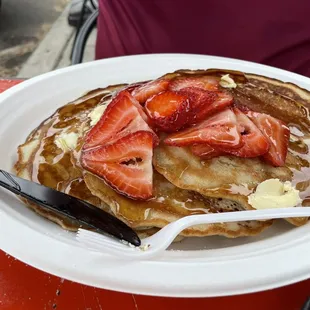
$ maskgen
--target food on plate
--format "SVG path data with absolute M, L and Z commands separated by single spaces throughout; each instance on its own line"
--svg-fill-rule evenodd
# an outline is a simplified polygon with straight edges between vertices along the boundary
M 167 74 L 152 81 L 118 85 L 94 90 L 60 108 L 50 117 L 39 125 L 18 149 L 18 159 L 15 165 L 16 175 L 46 185 L 85 200 L 113 214 L 139 232 L 140 236 L 150 235 L 168 223 L 187 215 L 245 210 L 282 206 L 292 207 L 300 203 L 307 207 L 310 202 L 309 146 L 310 124 L 309 116 L 310 92 L 292 84 L 257 75 L 219 69 L 203 70 L 181 70 Z M 183 230 L 182 236 L 197 236 L 220 235 L 228 237 L 248 236 L 258 234 L 273 224 L 271 220 L 199 225 Z M 27 205 L 43 216 L 70 230 L 77 230 L 78 224 L 51 211 L 46 211 L 27 200 Z M 286 219 L 295 226 L 304 225 L 309 218 Z
M 269 179 L 264 181 L 258 185 L 254 193 L 250 194 L 248 197 L 249 204 L 253 206 L 256 209 L 281 208 L 284 208 L 294 206 L 302 202 L 299 196 L 299 191 L 292 186 L 291 182 L 287 181 L 283 183 L 278 179 Z

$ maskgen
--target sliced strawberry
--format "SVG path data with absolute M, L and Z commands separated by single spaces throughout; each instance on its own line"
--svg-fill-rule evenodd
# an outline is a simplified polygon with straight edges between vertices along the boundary
M 234 113 L 229 109 L 227 109 L 210 117 L 204 121 L 192 127 L 170 135 L 163 141 L 167 144 L 174 146 L 183 146 L 190 145 L 198 143 L 207 143 L 213 147 L 238 148 L 241 142 L 241 138 L 238 131 L 236 117 Z
M 134 89 L 135 89 L 147 83 L 148 82 L 138 82 L 136 83 L 130 84 L 125 87 L 124 90 L 129 91 L 127 92 L 132 93 Z
M 152 132 L 154 136 L 154 142 L 158 144 L 158 139 L 155 134 L 145 121 L 141 115 L 142 111 L 137 108 L 137 104 L 130 94 L 126 91 L 123 91 L 118 94 L 108 106 L 100 120 L 90 131 L 86 136 L 83 148 L 84 150 L 112 142 L 132 132 L 143 130 Z
M 191 146 L 191 149 L 194 155 L 198 156 L 203 159 L 210 159 L 216 157 L 221 156 L 225 154 L 226 153 L 222 151 L 214 148 L 207 144 L 195 144 Z
M 233 106 L 245 114 L 247 114 L 247 112 L 251 111 L 251 109 L 244 105 L 238 102 L 234 102 L 233 105 Z
M 173 79 L 170 83 L 169 88 L 169 89 L 174 91 L 178 91 L 184 88 L 191 87 L 201 88 L 202 89 L 212 91 L 218 91 L 219 87 L 219 79 L 215 77 L 208 76 L 205 76 L 201 77 L 181 77 Z
M 218 111 L 223 109 L 228 106 L 230 106 L 233 102 L 233 97 L 231 94 L 223 92 L 217 92 L 218 97 L 217 98 L 214 103 L 210 106 L 210 110 L 214 111 Z
M 290 133 L 289 128 L 281 121 L 271 116 L 266 114 L 249 111 L 247 115 L 254 123 L 268 140 L 270 145 L 270 147 L 267 153 L 262 156 L 266 161 L 274 166 L 282 166 L 285 164 L 288 148 Z
M 95 149 L 87 150 L 82 152 L 81 161 L 83 167 L 87 170 L 101 177 L 113 188 L 120 193 L 134 199 L 149 199 L 152 195 L 152 184 L 153 170 L 152 166 L 153 144 L 153 134 L 147 131 L 138 131 L 121 138 L 112 144 L 105 145 Z
M 242 112 L 238 109 L 234 108 L 238 124 L 238 129 L 241 134 L 241 138 L 242 142 L 240 147 L 236 148 L 228 148 L 225 146 L 215 146 L 215 147 L 205 144 L 199 144 L 192 146 L 192 150 L 194 154 L 200 157 L 205 159 L 209 159 L 213 157 L 220 156 L 226 154 L 231 154 L 240 157 L 257 157 L 267 152 L 269 148 L 269 144 L 268 141 L 254 123 Z
M 142 85 L 139 87 L 135 88 L 132 92 L 133 97 L 141 104 L 145 104 L 146 100 L 155 95 L 168 89 L 169 81 L 164 79 L 158 79 L 160 80 L 155 80 Z
M 140 104 L 134 97 L 130 95 L 132 103 L 133 103 L 138 110 L 139 113 L 143 119 L 148 125 L 152 126 L 153 124 L 151 119 L 149 118 L 144 109 Z
M 179 94 L 176 92 L 168 91 L 164 91 L 154 96 L 146 101 L 145 108 L 148 115 L 153 121 L 156 126 L 160 129 L 166 132 L 170 132 L 177 131 L 187 123 L 189 115 L 190 107 L 190 103 L 189 98 L 185 95 Z
M 231 94 L 220 92 L 214 92 L 195 87 L 182 88 L 178 93 L 187 95 L 190 99 L 191 108 L 192 116 L 189 122 L 193 124 L 205 119 L 207 115 L 208 116 L 215 113 L 225 109 L 226 107 L 230 106 L 233 102 L 233 98 Z
M 189 124 L 194 124 L 201 120 L 202 120 L 207 116 L 208 112 L 208 107 L 213 104 L 218 97 L 216 93 L 199 88 L 195 87 L 186 87 L 188 88 L 184 88 L 176 92 L 179 94 L 187 96 L 189 98 L 190 106 L 190 114 L 191 114 L 188 121 Z
M 249 158 L 253 157 L 257 157 L 262 155 L 269 151 L 269 142 L 253 122 L 242 112 L 237 108 L 233 108 L 234 112 L 236 115 L 243 146 L 237 149 L 226 149 L 225 147 L 225 152 L 239 157 Z

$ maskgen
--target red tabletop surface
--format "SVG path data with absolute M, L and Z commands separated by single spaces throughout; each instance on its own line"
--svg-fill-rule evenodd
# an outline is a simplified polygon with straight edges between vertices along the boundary
M 310 280 L 305 281 L 281 288 L 258 293 L 228 297 L 214 298 L 172 298 L 150 297 L 146 296 L 121 293 L 90 287 L 59 278 L 46 273 L 29 266 L 0 251 L 0 310 L 42 310 L 47 309 L 70 310 L 155 310 L 194 309 L 219 310 L 223 309 L 236 310 L 299 310 L 310 295 Z M 0 80 L 0 92 L 22 81 L 20 80 Z

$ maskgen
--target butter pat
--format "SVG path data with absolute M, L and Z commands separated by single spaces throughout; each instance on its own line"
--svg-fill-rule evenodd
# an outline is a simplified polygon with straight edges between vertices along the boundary
M 230 74 L 225 74 L 227 75 L 222 76 L 220 81 L 219 83 L 222 87 L 227 88 L 236 88 L 237 86 L 237 85 L 233 79 L 228 75 Z
M 90 115 L 88 115 L 91 120 L 90 125 L 92 126 L 96 125 L 104 113 L 107 107 L 110 102 L 109 103 L 102 105 L 96 107 L 93 111 L 88 114 Z
M 79 136 L 77 133 L 71 132 L 69 133 L 61 133 L 55 140 L 55 142 L 58 148 L 62 149 L 65 152 L 67 152 L 76 148 Z
M 285 208 L 294 207 L 302 202 L 299 196 L 299 191 L 295 189 L 289 181 L 283 183 L 278 179 L 270 179 L 263 182 L 258 185 L 255 192 L 248 196 L 248 201 L 251 206 L 256 209 L 262 209 Z

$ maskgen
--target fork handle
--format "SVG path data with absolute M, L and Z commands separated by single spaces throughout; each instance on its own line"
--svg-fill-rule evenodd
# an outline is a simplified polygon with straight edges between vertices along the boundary
M 217 223 L 234 222 L 256 220 L 265 220 L 285 218 L 302 217 L 310 217 L 310 207 L 300 207 L 272 209 L 241 211 L 230 212 L 211 214 L 195 215 L 189 216 L 182 218 L 175 222 L 176 226 L 180 227 L 179 232 L 187 228 L 195 225 Z

